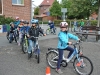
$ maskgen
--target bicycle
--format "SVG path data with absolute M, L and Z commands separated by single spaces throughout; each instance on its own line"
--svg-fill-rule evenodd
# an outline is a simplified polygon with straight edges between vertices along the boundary
M 14 33 L 16 36 L 15 35 L 17 41 L 19 38 L 18 29 L 17 31 L 15 28 Z M 8 31 L 6 35 L 7 40 L 10 40 L 10 31 Z
M 9 30 L 9 36 L 8 34 L 7 38 L 9 41 L 9 43 L 12 43 L 14 39 L 17 44 L 17 41 L 16 30 L 13 30 L 13 34 L 12 32 L 11 34 Z
M 30 36 L 36 39 L 36 44 L 34 48 L 32 48 L 31 55 L 31 57 L 34 53 L 36 60 L 37 58 L 37 63 L 40 63 L 40 50 L 38 42 L 38 39 L 39 37 Z
M 27 53 L 28 49 L 28 40 L 26 32 L 24 35 L 24 39 L 22 41 L 22 50 L 24 54 Z
M 55 34 L 56 35 L 57 28 L 56 30 L 55 26 L 53 31 L 53 29 L 50 29 L 50 27 L 46 29 L 46 33 L 47 35 L 51 34 Z M 55 31 L 55 32 L 54 33 L 54 31 Z
M 72 44 L 74 48 L 74 52 L 73 53 L 69 58 L 70 62 L 69 60 L 70 63 L 73 59 L 74 61 L 73 62 L 73 66 L 76 72 L 80 75 L 88 75 L 92 74 L 93 70 L 93 65 L 91 61 L 88 57 L 84 56 L 82 52 L 84 52 L 80 49 L 82 48 L 80 44 L 80 42 L 77 42 Z M 46 59 L 49 66 L 54 69 L 57 68 L 57 64 L 56 66 L 58 60 L 59 54 L 58 53 L 58 49 L 54 48 L 48 48 L 48 52 L 46 54 Z M 67 67 L 68 64 L 63 54 L 63 59 L 60 65 L 60 66 L 65 67 Z M 89 66 L 90 64 L 90 69 L 88 69 L 86 68 L 88 63 Z M 79 49 L 77 49 L 76 45 L 79 45 Z M 50 57 L 50 61 L 49 59 Z M 87 60 L 87 64 L 86 62 Z

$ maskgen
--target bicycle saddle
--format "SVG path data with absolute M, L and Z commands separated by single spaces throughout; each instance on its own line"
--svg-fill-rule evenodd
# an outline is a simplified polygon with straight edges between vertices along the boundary
M 48 50 L 59 50 L 56 48 L 48 48 Z

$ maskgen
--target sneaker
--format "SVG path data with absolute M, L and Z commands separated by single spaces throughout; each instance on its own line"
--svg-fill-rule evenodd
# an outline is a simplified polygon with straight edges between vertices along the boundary
M 60 74 L 64 73 L 62 72 L 61 69 L 56 69 L 56 72 Z
M 18 43 L 18 46 L 20 46 L 20 43 Z
M 70 61 L 67 57 L 66 59 L 65 59 L 67 63 Z
M 28 53 L 28 59 L 32 58 L 31 57 L 31 53 Z

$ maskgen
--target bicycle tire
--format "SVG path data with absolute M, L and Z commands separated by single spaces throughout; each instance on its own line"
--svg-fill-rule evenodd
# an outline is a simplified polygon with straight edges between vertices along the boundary
M 22 51 L 24 54 L 28 51 L 26 49 L 28 48 L 26 44 L 26 42 L 27 41 L 23 40 L 22 45 Z
M 79 64 L 77 65 L 78 62 L 77 58 L 75 58 L 73 64 L 75 70 L 79 75 L 91 75 L 93 71 L 93 65 L 90 59 L 87 57 L 86 56 L 79 56 L 80 59 L 83 60 L 82 62 L 83 62 L 81 65 Z M 91 68 L 90 68 L 90 71 L 86 73 L 83 73 L 83 70 L 82 69 L 84 69 L 84 66 L 87 66 L 86 61 L 85 60 L 87 60 L 90 65 Z M 86 71 L 88 71 L 89 69 L 87 69 L 85 68 Z M 80 70 L 78 68 L 80 68 Z M 84 64 L 82 65 L 82 64 Z M 85 62 L 84 62 L 85 61 Z M 82 71 L 81 71 L 82 70 Z
M 54 28 L 55 32 L 52 33 L 55 35 L 57 34 L 57 28 Z
M 40 54 L 38 52 L 37 57 L 37 62 L 39 65 L 40 61 Z
M 54 64 L 53 66 L 50 61 L 52 60 L 49 61 L 49 55 L 51 55 L 52 57 L 53 58 L 59 55 L 58 54 L 56 51 L 50 50 L 52 51 L 49 51 L 46 55 L 46 59 L 47 63 L 50 67 L 54 69 L 57 68 L 57 62 L 53 62 Z M 56 55 L 53 57 L 52 52 L 54 54 Z
M 46 35 L 49 35 L 50 34 L 50 30 L 48 29 L 46 29 Z

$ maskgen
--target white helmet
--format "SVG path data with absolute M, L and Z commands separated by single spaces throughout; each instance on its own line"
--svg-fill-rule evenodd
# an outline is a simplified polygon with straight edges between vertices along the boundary
M 19 19 L 18 15 L 17 17 L 16 15 L 16 19 Z
M 65 28 L 68 27 L 68 23 L 66 22 L 61 22 L 60 25 L 61 28 Z

